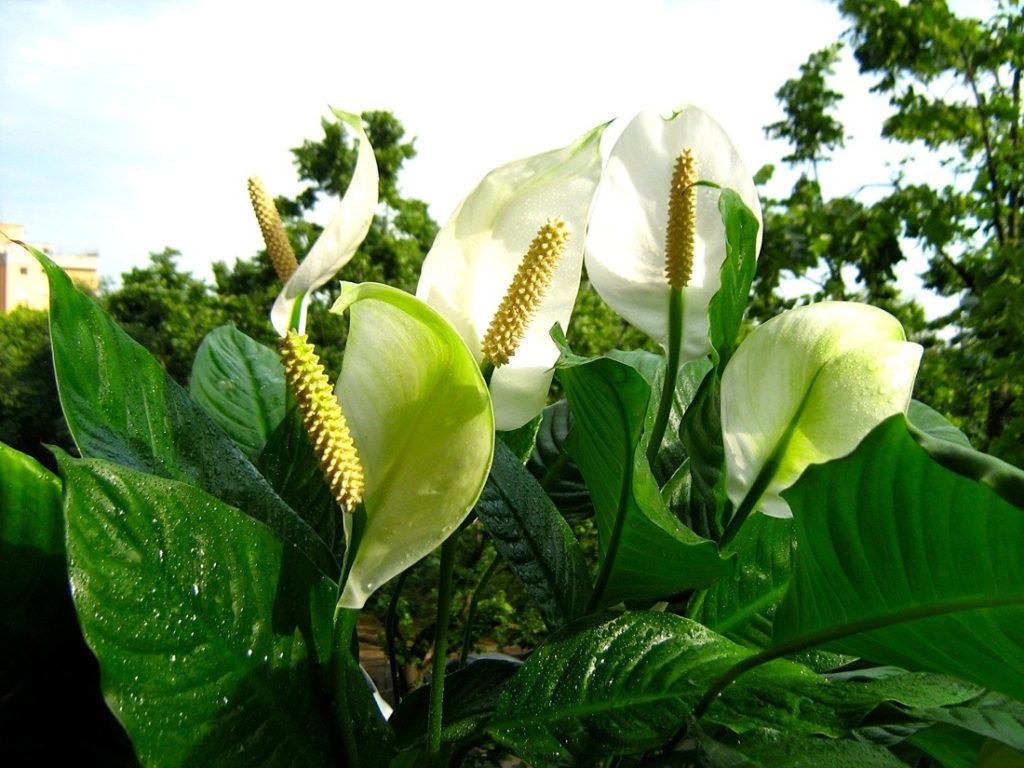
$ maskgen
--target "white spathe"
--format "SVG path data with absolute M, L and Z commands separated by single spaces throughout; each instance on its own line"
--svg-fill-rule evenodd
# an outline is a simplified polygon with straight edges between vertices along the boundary
M 687 104 L 665 116 L 655 109 L 638 113 L 622 132 L 612 150 L 594 200 L 586 246 L 586 266 L 589 279 L 602 298 L 620 315 L 666 347 L 669 335 L 669 286 L 665 277 L 665 244 L 671 181 L 676 159 L 688 147 L 696 159 L 698 178 L 735 191 L 758 220 L 757 251 L 761 242 L 761 210 L 753 179 L 722 127 L 702 109 Z M 702 186 L 697 190 L 697 217 L 693 271 L 689 284 L 684 290 L 682 361 L 697 359 L 710 352 L 708 305 L 720 286 L 720 270 L 726 256 L 725 230 L 718 209 L 719 189 Z
M 372 147 L 364 131 L 361 116 L 337 110 L 332 110 L 342 126 L 354 134 L 358 142 L 356 165 L 349 185 L 330 221 L 301 263 L 285 284 L 271 311 L 271 322 L 278 334 L 284 336 L 291 326 L 300 333 L 304 332 L 308 300 L 311 293 L 334 278 L 338 271 L 351 260 L 366 236 L 373 221 L 378 201 L 378 170 Z
M 770 473 L 760 480 L 763 490 L 759 499 L 751 499 L 754 508 L 774 517 L 792 517 L 789 505 L 779 494 L 794 483 L 808 466 L 848 455 L 872 429 L 889 416 L 907 410 L 922 352 L 921 345 L 906 341 L 900 321 L 879 308 L 852 302 L 824 302 L 793 309 L 769 320 L 749 334 L 726 367 L 721 383 L 721 410 L 727 474 L 726 493 L 738 509 L 764 472 Z
M 559 351 L 548 334 L 555 322 L 567 327 L 579 287 L 587 219 L 601 169 L 599 146 L 604 125 L 592 130 L 567 147 L 513 162 L 490 172 L 466 198 L 440 232 L 423 264 L 416 294 L 450 320 L 478 360 L 482 362 L 481 341 L 538 229 L 550 219 L 563 218 L 570 236 L 549 287 L 521 343 L 509 362 L 493 371 L 490 387 L 498 430 L 511 430 L 523 425 L 543 409 Z

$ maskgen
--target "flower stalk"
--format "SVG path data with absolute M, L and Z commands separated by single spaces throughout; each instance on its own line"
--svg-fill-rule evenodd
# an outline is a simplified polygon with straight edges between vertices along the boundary
M 647 460 L 653 464 L 662 443 L 671 412 L 681 359 L 684 331 L 684 303 L 683 292 L 692 277 L 697 231 L 697 164 L 691 149 L 685 147 L 676 160 L 670 185 L 665 245 L 665 277 L 670 287 L 666 369 L 658 412 L 653 425 L 647 448 Z

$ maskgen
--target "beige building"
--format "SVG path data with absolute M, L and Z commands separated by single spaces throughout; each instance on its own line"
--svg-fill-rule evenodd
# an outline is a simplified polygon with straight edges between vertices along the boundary
M 31 254 L 12 240 L 25 241 L 24 225 L 0 223 L 0 313 L 8 313 L 19 305 L 34 309 L 47 309 L 49 301 L 48 281 L 42 268 Z M 74 253 L 59 253 L 53 246 L 35 243 L 30 244 L 43 252 L 65 271 L 80 288 L 95 292 L 99 286 L 98 263 L 98 252 Z

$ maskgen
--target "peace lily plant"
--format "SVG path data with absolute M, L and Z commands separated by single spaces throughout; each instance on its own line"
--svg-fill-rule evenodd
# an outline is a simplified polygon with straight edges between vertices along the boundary
M 665 114 L 645 111 L 628 121 L 602 167 L 599 126 L 565 148 L 512 163 L 487 174 L 444 228 L 425 261 L 416 297 L 380 284 L 343 284 L 333 311 L 349 315 L 349 335 L 340 372 L 325 371 L 304 331 L 306 302 L 357 252 L 377 209 L 377 169 L 358 115 L 335 113 L 359 149 L 351 184 L 323 235 L 299 264 L 273 204 L 255 179 L 249 187 L 267 247 L 285 285 L 271 312 L 281 351 L 267 348 L 228 325 L 211 332 L 198 352 L 188 392 L 178 386 L 41 252 L 33 251 L 50 279 L 53 360 L 63 409 L 81 457 L 57 452 L 58 475 L 0 444 L 0 574 L 7 588 L 0 619 L 18 665 L 2 700 L 19 712 L 53 654 L 39 639 L 59 638 L 71 659 L 98 659 L 100 673 L 61 667 L 62 678 L 92 680 L 86 707 L 110 708 L 127 765 L 438 766 L 521 758 L 537 766 L 1015 765 L 1024 746 L 1024 472 L 973 450 L 952 424 L 911 397 L 921 351 L 890 314 L 859 303 L 824 303 L 797 308 L 750 330 L 742 327 L 761 238 L 761 215 L 752 181 L 721 127 L 695 106 Z M 564 340 L 584 258 L 591 281 L 610 306 L 661 344 L 665 354 L 615 350 L 594 359 L 575 356 Z M 535 616 L 548 635 L 518 657 L 471 655 L 486 632 L 474 617 L 493 574 L 504 568 L 522 587 L 514 619 Z M 423 651 L 399 638 L 397 609 L 438 568 L 431 618 L 416 614 L 418 637 L 430 639 L 430 678 L 409 691 L 399 662 Z M 393 683 L 386 706 L 366 679 L 355 628 L 361 609 L 382 612 Z M 78 629 L 37 608 L 48 600 L 75 613 Z M 462 654 L 447 654 L 449 625 L 462 628 Z M 465 579 L 454 566 L 472 569 L 482 551 L 493 563 Z M 546 403 L 553 374 L 567 399 Z

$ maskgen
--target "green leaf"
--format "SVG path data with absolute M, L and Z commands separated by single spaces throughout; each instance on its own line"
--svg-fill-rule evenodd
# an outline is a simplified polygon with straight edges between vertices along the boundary
M 920 731 L 909 738 L 908 742 L 937 760 L 945 768 L 978 768 L 979 752 L 985 740 L 982 737 L 954 727 L 939 725 Z
M 0 543 L 5 547 L 33 550 L 44 556 L 64 557 L 64 528 L 61 507 L 61 484 L 58 478 L 32 458 L 0 442 L 0 529 Z M 0 558 L 0 572 L 3 584 L 10 586 L 19 575 L 17 569 L 9 568 L 7 558 Z M 5 591 L 4 595 L 11 596 L 11 591 Z
M 1024 696 L 1024 558 L 1020 558 L 1020 542 L 1024 540 L 1024 510 L 1013 506 L 985 485 L 949 471 L 935 461 L 914 441 L 904 416 L 898 414 L 878 425 L 849 457 L 809 468 L 786 496 L 794 510 L 797 542 L 793 579 L 775 618 L 775 646 L 781 650 L 823 645 L 838 651 L 910 669 L 930 670 L 970 680 L 1021 700 Z
M 737 193 L 729 189 L 722 189 L 719 200 L 719 208 L 726 231 L 726 258 L 721 268 L 721 286 L 709 303 L 709 334 L 714 362 L 719 371 L 723 371 L 735 349 L 741 323 L 748 301 L 757 263 L 757 235 L 759 226 L 756 218 Z
M 660 746 L 684 725 L 710 684 L 728 668 L 753 654 L 693 621 L 667 613 L 637 612 L 592 619 L 573 625 L 537 649 L 505 687 L 489 729 L 494 737 L 532 762 L 562 762 L 574 758 L 583 764 L 602 755 L 631 753 Z M 893 693 L 904 694 L 913 687 L 897 682 L 868 683 L 832 682 L 791 661 L 775 660 L 752 670 L 714 700 L 705 719 L 741 733 L 765 727 L 784 730 L 794 735 L 826 734 L 835 737 L 847 733 Z
M 143 472 L 196 485 L 265 524 L 304 553 L 323 573 L 336 578 L 340 569 L 326 543 L 304 519 L 280 499 L 241 451 L 161 368 L 151 355 L 116 326 L 93 301 L 79 292 L 62 270 L 38 251 L 33 251 L 49 277 L 51 337 L 58 388 L 68 425 L 83 457 L 103 458 Z
M 1024 752 L 1024 702 L 1016 701 L 1000 695 L 989 693 L 960 706 L 946 708 L 936 707 L 911 710 L 910 715 L 928 721 L 952 725 L 1007 744 Z
M 916 400 L 910 400 L 907 412 L 907 419 L 915 428 L 932 437 L 970 449 L 972 447 L 967 437 L 941 414 L 925 404 Z
M 1024 471 L 1008 463 L 948 439 L 948 433 L 938 434 L 933 430 L 927 432 L 921 431 L 916 424 L 911 423 L 910 434 L 932 459 L 950 471 L 984 484 L 1005 500 L 1019 508 L 1024 508 Z
M 71 599 L 65 555 L 61 484 L 58 478 L 29 457 L 0 442 L 0 652 L 0 759 L 11 765 L 62 764 L 70 752 L 80 764 L 129 766 L 136 763 L 125 733 L 102 700 L 97 663 L 82 636 Z
M 576 523 L 593 516 L 594 512 L 590 493 L 577 467 L 564 448 L 571 429 L 572 417 L 567 401 L 562 399 L 544 409 L 533 452 L 526 466 L 538 481 L 563 516 L 571 523 Z
M 771 644 L 773 615 L 788 585 L 791 569 L 791 557 L 794 546 L 792 520 L 755 515 L 742 528 L 732 547 L 735 555 L 733 572 L 696 595 L 687 615 L 718 633 L 738 643 L 756 648 L 764 648 Z
M 618 536 L 618 548 L 603 597 L 604 605 L 623 600 L 654 600 L 692 588 L 706 586 L 728 571 L 729 565 L 719 557 L 716 545 L 694 534 L 668 511 L 649 467 L 641 440 L 651 387 L 636 370 L 611 358 L 599 358 L 581 363 L 562 359 L 557 372 L 572 408 L 574 426 L 567 445 L 588 484 L 594 503 L 602 557 L 606 559 Z
M 710 768 L 775 768 L 780 765 L 789 768 L 820 768 L 826 764 L 830 768 L 906 768 L 906 764 L 885 748 L 862 740 L 850 738 L 840 740 L 792 735 L 784 732 L 763 730 L 742 735 L 730 747 L 705 737 L 700 740 Z
M 331 548 L 339 563 L 343 559 L 345 544 L 341 521 L 341 510 L 327 482 L 304 425 L 298 407 L 293 405 L 268 439 L 257 461 L 257 467 L 281 498 L 294 509 L 300 510 L 304 519 L 308 521 Z
M 105 697 L 131 736 L 142 762 L 163 765 L 322 766 L 331 762 L 332 749 L 318 691 L 322 685 L 321 660 L 329 647 L 335 587 L 261 524 L 194 487 L 130 470 L 101 460 L 73 460 L 62 454 L 58 458 L 65 483 L 69 568 L 75 601 L 85 637 L 101 662 Z
M 352 641 L 347 649 L 338 649 L 335 658 L 337 673 L 334 689 L 337 699 L 332 708 L 336 722 L 345 734 L 343 742 L 346 748 L 347 766 L 367 768 L 388 765 L 395 752 L 395 735 L 377 704 L 366 674 L 358 662 L 358 643 L 356 634 L 357 610 L 347 609 L 340 613 L 336 635 Z
M 189 382 L 190 395 L 243 451 L 252 460 L 256 459 L 285 414 L 286 386 L 283 367 L 278 354 L 247 336 L 232 325 L 226 325 L 209 332 L 196 353 Z
M 482 733 L 494 710 L 505 684 L 521 666 L 520 662 L 513 660 L 483 658 L 472 662 L 445 677 L 442 740 L 447 743 L 466 740 Z M 425 685 L 416 689 L 404 698 L 389 720 L 396 733 L 399 746 L 404 750 L 425 744 L 430 686 Z
M 521 580 L 549 628 L 555 629 L 585 614 L 592 590 L 590 575 L 582 551 L 570 528 L 536 481 L 507 447 L 498 442 L 488 482 L 476 507 L 477 514 L 491 535 L 498 550 Z
M 523 462 L 528 460 L 534 449 L 539 429 L 542 422 L 542 417 L 539 413 L 534 418 L 515 430 L 501 431 L 496 431 L 496 437 L 500 440 Z
M 679 426 L 680 439 L 690 457 L 686 470 L 690 474 L 691 488 L 687 506 L 673 510 L 695 531 L 706 538 L 718 540 L 722 535 L 728 502 L 725 490 L 724 450 L 721 425 L 720 383 L 717 371 L 705 376 Z

